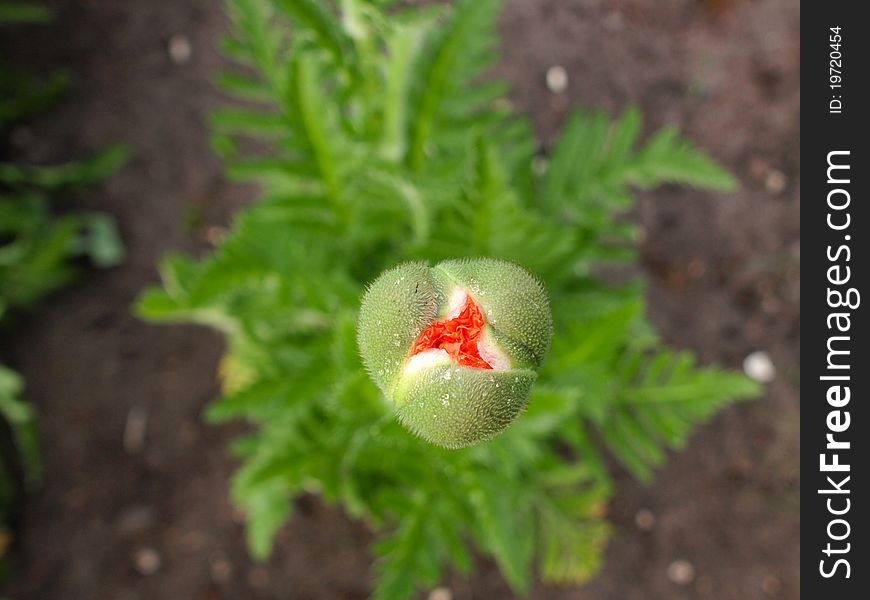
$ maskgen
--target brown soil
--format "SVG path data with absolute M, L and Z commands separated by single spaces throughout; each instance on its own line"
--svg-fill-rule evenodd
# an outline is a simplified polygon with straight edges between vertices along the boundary
M 227 480 L 234 466 L 224 451 L 236 428 L 205 427 L 199 417 L 216 391 L 214 372 L 222 348 L 218 334 L 194 327 L 152 327 L 131 316 L 130 305 L 143 286 L 156 280 L 155 262 L 169 250 L 201 251 L 206 245 L 185 224 L 198 214 L 204 225 L 221 225 L 251 198 L 251 191 L 226 184 L 209 149 L 204 114 L 221 101 L 209 82 L 222 62 L 213 47 L 226 23 L 216 1 L 56 0 L 59 20 L 49 27 L 4 31 L 3 53 L 30 70 L 65 64 L 75 79 L 70 97 L 59 109 L 15 133 L 24 153 L 35 160 L 62 160 L 125 139 L 136 153 L 130 164 L 104 188 L 72 197 L 71 205 L 97 208 L 116 214 L 130 254 L 125 266 L 93 275 L 49 301 L 0 344 L 3 358 L 27 377 L 29 398 L 39 411 L 45 463 L 45 484 L 25 505 L 12 555 L 13 576 L 2 592 L 16 599 L 364 599 L 369 589 L 369 533 L 313 497 L 300 500 L 296 516 L 282 532 L 273 558 L 260 567 L 247 558 L 240 521 L 227 501 Z M 515 104 L 531 115 L 542 139 L 549 143 L 572 105 L 617 111 L 631 102 L 643 108 L 649 130 L 672 122 L 740 176 L 742 191 L 729 197 L 673 188 L 643 195 L 636 215 L 647 231 L 641 252 L 648 277 L 650 314 L 670 344 L 696 350 L 702 360 L 737 367 L 751 350 L 766 349 L 779 370 L 763 399 L 729 409 L 696 433 L 685 451 L 673 455 L 652 486 L 644 487 L 623 476 L 610 514 L 616 530 L 602 575 L 584 588 L 535 587 L 533 597 L 619 600 L 707 598 L 745 600 L 799 597 L 799 401 L 799 3 L 788 0 L 668 0 L 509 0 L 502 22 L 503 58 L 497 73 L 512 82 Z M 511 597 L 494 566 L 482 560 L 473 576 L 448 581 L 457 600 Z M 570 83 L 565 95 L 551 95 L 544 84 L 546 69 L 555 63 L 566 67 Z M 174 65 L 166 51 L 170 37 L 181 34 L 192 43 L 190 62 Z M 144 447 L 126 450 L 123 441 L 127 421 L 145 421 Z M 680 558 L 692 564 L 694 577 L 680 585 L 667 567 Z

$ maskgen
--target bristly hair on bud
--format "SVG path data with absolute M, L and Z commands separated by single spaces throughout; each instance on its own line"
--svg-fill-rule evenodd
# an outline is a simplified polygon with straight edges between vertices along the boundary
M 434 444 L 449 448 L 458 448 L 484 441 L 505 429 L 523 410 L 552 335 L 552 322 L 548 299 L 542 284 L 529 272 L 515 264 L 491 257 L 445 261 L 431 268 L 424 263 L 405 263 L 385 272 L 369 286 L 363 298 L 358 325 L 358 342 L 364 364 L 373 380 L 395 406 L 400 421 L 411 431 Z

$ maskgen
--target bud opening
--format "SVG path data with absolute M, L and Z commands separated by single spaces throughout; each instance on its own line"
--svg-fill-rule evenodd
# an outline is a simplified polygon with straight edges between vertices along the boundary
M 483 369 L 494 369 L 493 365 L 482 357 L 478 345 L 485 329 L 486 322 L 483 312 L 470 296 L 466 295 L 464 306 L 457 316 L 433 323 L 419 335 L 412 348 L 410 355 L 414 356 L 427 351 L 435 349 L 442 350 L 447 353 L 453 362 L 459 365 Z

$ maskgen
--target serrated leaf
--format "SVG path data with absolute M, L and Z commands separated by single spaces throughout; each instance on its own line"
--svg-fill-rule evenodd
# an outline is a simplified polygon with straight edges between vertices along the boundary
M 404 600 L 410 597 L 420 584 L 432 584 L 434 579 L 433 571 L 437 572 L 438 565 L 432 565 L 428 560 L 429 556 L 426 550 L 426 511 L 418 503 L 412 511 L 407 513 L 391 536 L 377 543 L 374 548 L 377 559 L 375 567 L 377 575 L 372 597 L 375 600 Z
M 623 172 L 626 182 L 643 187 L 649 187 L 663 183 L 680 183 L 706 189 L 729 192 L 738 189 L 735 178 L 704 154 L 679 137 L 676 128 L 666 127 L 654 136 Z
M 292 512 L 286 489 L 280 481 L 274 481 L 266 484 L 258 484 L 255 491 L 242 490 L 236 492 L 237 500 L 245 510 L 248 517 L 246 532 L 246 536 L 249 548 L 254 558 L 258 560 L 266 560 L 272 548 L 272 541 L 279 528 L 286 522 Z
M 305 31 L 315 34 L 323 47 L 327 48 L 337 61 L 341 63 L 346 62 L 346 54 L 349 41 L 341 26 L 329 9 L 330 3 L 326 0 L 276 0 L 276 4 L 284 11 L 295 19 L 298 24 L 304 26 Z
M 412 106 L 411 133 L 408 155 L 408 164 L 415 170 L 419 170 L 425 158 L 426 147 L 432 134 L 438 112 L 452 85 L 457 85 L 456 75 L 464 72 L 459 66 L 459 62 L 468 58 L 464 51 L 477 40 L 487 40 L 494 25 L 497 4 L 497 0 L 462 0 L 457 2 L 447 23 L 441 27 L 432 46 L 422 58 L 416 86 L 415 100 Z
M 54 190 L 62 187 L 86 185 L 101 181 L 119 169 L 126 161 L 129 156 L 129 149 L 123 145 L 114 145 L 103 150 L 88 159 L 57 166 L 23 166 L 7 163 L 0 164 L 0 182 L 8 186 L 33 187 L 48 190 Z
M 474 512 L 476 527 L 479 531 L 478 542 L 491 552 L 507 581 L 515 591 L 521 594 L 526 592 L 530 584 L 530 569 L 534 546 L 531 540 L 534 535 L 534 529 L 528 515 L 523 512 L 529 509 L 524 504 L 525 498 L 521 495 L 511 496 L 502 481 L 492 475 L 468 472 L 465 476 L 464 491 Z

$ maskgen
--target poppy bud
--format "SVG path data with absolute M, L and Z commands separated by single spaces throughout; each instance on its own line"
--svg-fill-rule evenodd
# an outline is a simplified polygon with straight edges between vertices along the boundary
M 423 262 L 405 263 L 385 272 L 369 286 L 362 301 L 358 329 L 358 342 L 365 367 L 376 384 L 396 407 L 399 419 L 408 429 L 440 447 L 459 448 L 489 439 L 507 427 L 525 407 L 539 367 L 549 347 L 553 327 L 548 299 L 541 283 L 524 269 L 510 262 L 489 258 L 444 261 L 431 268 Z

